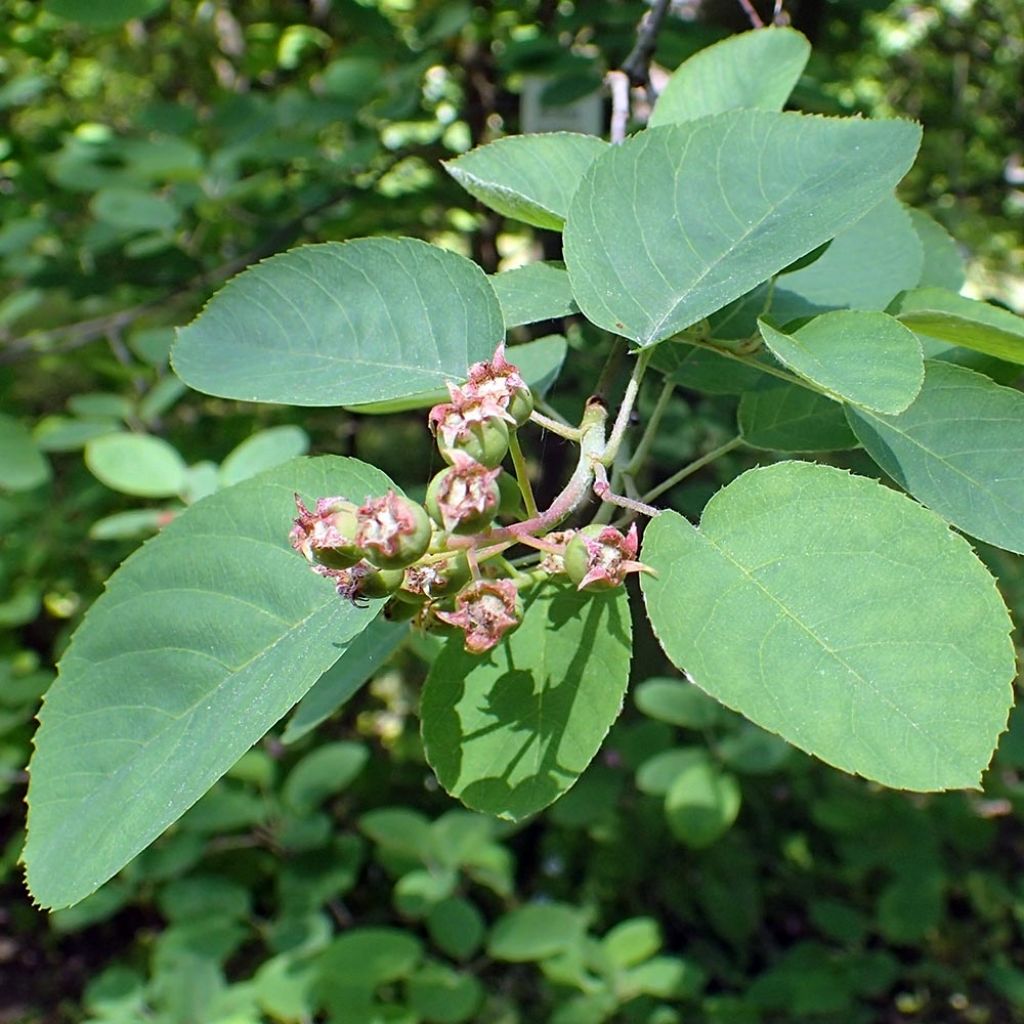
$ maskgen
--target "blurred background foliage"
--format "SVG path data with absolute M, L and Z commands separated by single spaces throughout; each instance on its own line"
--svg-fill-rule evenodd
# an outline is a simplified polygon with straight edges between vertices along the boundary
M 360 677 L 335 679 L 329 710 L 366 680 L 370 683 L 320 724 L 271 734 L 163 838 L 83 905 L 46 917 L 29 906 L 17 866 L 33 717 L 68 636 L 119 561 L 191 502 L 298 453 L 337 452 L 371 460 L 415 493 L 432 473 L 430 442 L 419 415 L 379 418 L 223 401 L 186 391 L 167 366 L 173 326 L 187 323 L 221 282 L 252 262 L 297 243 L 378 234 L 415 235 L 475 257 L 488 272 L 558 254 L 558 241 L 479 208 L 446 176 L 439 162 L 482 142 L 522 130 L 521 97 L 538 90 L 555 119 L 595 92 L 631 50 L 644 4 L 631 0 L 489 2 L 458 0 L 6 0 L 0 15 L 0 1022 L 236 1024 L 255 1022 L 708 1022 L 1003 1022 L 1024 1019 L 1023 720 L 1015 717 L 982 793 L 907 797 L 837 774 L 757 730 L 673 678 L 648 637 L 638 640 L 631 699 L 599 762 L 551 811 L 517 828 L 468 814 L 439 792 L 422 759 L 415 715 L 418 687 L 437 648 L 427 637 L 368 650 Z M 793 0 L 785 9 L 816 49 L 793 103 L 807 112 L 915 116 L 925 124 L 925 145 L 901 197 L 933 214 L 959 241 L 969 259 L 969 291 L 1020 311 L 1024 300 L 1024 10 L 1018 0 Z M 735 411 L 730 398 L 683 390 L 665 420 L 653 457 L 669 468 L 725 440 Z M 701 47 L 749 24 L 733 0 L 681 0 L 662 28 L 655 60 L 669 70 Z M 518 330 L 518 339 L 564 330 L 572 350 L 552 402 L 578 408 L 603 361 L 605 339 L 571 321 Z M 750 455 L 734 454 L 695 478 L 675 501 L 690 514 Z M 1020 558 L 983 549 L 1016 611 L 1024 612 Z M 537 442 L 532 457 L 554 486 L 564 457 L 557 443 Z

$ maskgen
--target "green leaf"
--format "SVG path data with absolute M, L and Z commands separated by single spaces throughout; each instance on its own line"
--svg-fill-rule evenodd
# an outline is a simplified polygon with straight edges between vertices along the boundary
M 441 963 L 429 963 L 409 977 L 406 983 L 406 992 L 409 1005 L 423 1020 L 432 1024 L 458 1024 L 473 1018 L 482 1000 L 484 992 L 482 985 L 475 977 L 455 971 Z
M 943 362 L 928 362 L 924 386 L 916 401 L 899 416 L 880 416 L 865 410 L 847 410 L 851 426 L 868 453 L 888 475 L 928 507 L 969 534 L 1008 550 L 1024 554 L 1024 394 L 1015 389 L 1002 387 L 975 371 Z
M 321 983 L 324 990 L 351 987 L 371 991 L 380 984 L 408 976 L 415 968 L 422 956 L 422 945 L 415 936 L 395 928 L 354 928 L 334 939 L 319 957 Z
M 659 96 L 649 121 L 650 127 L 679 123 L 735 109 L 754 108 L 775 111 L 782 109 L 805 67 L 812 49 L 804 36 L 791 28 L 766 28 L 734 35 L 696 53 L 675 70 Z
M 885 413 L 897 413 L 909 406 L 920 390 L 924 374 L 921 346 L 915 335 L 897 320 L 882 312 L 836 310 L 817 317 L 791 334 L 778 331 L 765 321 L 759 321 L 759 330 L 767 346 L 780 361 L 804 378 L 816 384 L 838 400 L 844 400 Z
M 64 452 L 82 449 L 91 440 L 109 434 L 122 432 L 123 427 L 115 420 L 82 420 L 59 416 L 47 416 L 38 422 L 33 432 L 34 439 L 41 450 L 47 452 Z
M 673 782 L 665 796 L 665 815 L 670 830 L 679 841 L 693 849 L 703 849 L 715 843 L 734 823 L 741 805 L 741 791 L 735 777 L 722 771 L 707 758 L 703 757 L 686 766 Z
M 173 228 L 179 220 L 179 210 L 170 200 L 142 189 L 127 187 L 110 187 L 97 192 L 90 205 L 93 216 L 116 228 L 132 231 L 164 231 Z
M 859 443 L 848 425 L 842 405 L 810 389 L 765 376 L 757 386 L 743 393 L 738 410 L 738 424 L 745 443 L 756 448 L 786 452 L 814 452 L 847 450 L 857 447 Z
M 167 0 L 45 0 L 46 11 L 66 19 L 80 22 L 85 25 L 97 29 L 112 28 L 134 18 L 143 18 L 155 13 L 166 5 Z
M 47 482 L 51 476 L 50 464 L 39 449 L 29 430 L 18 419 L 0 413 L 0 488 L 15 491 L 30 490 Z
M 816 464 L 786 462 L 744 473 L 708 502 L 699 531 L 676 513 L 664 512 L 647 526 L 641 558 L 659 573 L 640 580 L 651 622 L 668 656 L 691 680 L 732 709 L 836 767 L 896 787 L 924 791 L 977 785 L 1007 718 L 1015 669 L 1008 615 L 992 578 L 966 542 L 931 512 L 879 483 Z
M 445 900 L 432 907 L 427 918 L 427 926 L 431 939 L 435 946 L 447 955 L 458 960 L 467 960 L 475 954 L 482 943 L 486 928 L 484 918 L 474 904 L 463 898 L 457 896 Z
M 720 706 L 700 689 L 679 678 L 657 677 L 645 681 L 635 688 L 634 700 L 639 710 L 650 717 L 677 726 L 698 730 L 706 729 L 718 723 L 723 715 Z
M 281 791 L 281 797 L 291 810 L 301 815 L 312 813 L 324 800 L 345 788 L 356 778 L 365 766 L 369 753 L 365 745 L 347 740 L 319 746 L 299 761 L 286 778 Z
M 906 208 L 892 196 L 888 196 L 862 217 L 835 237 L 821 258 L 804 268 L 778 279 L 771 303 L 771 319 L 780 325 L 797 318 L 816 314 L 830 309 L 885 310 L 900 291 L 915 287 L 921 275 L 924 259 L 921 241 Z
M 534 323 L 539 321 L 565 317 L 579 312 L 573 299 L 568 274 L 563 265 L 549 262 L 536 262 L 513 270 L 493 275 L 489 279 L 501 306 L 506 328 Z
M 92 473 L 106 486 L 126 494 L 143 497 L 166 497 L 178 494 L 185 486 L 187 468 L 177 449 L 161 438 L 148 435 L 128 433 L 106 434 L 88 442 L 85 448 L 85 462 Z
M 146 535 L 155 532 L 174 518 L 176 512 L 168 509 L 136 509 L 110 515 L 97 520 L 89 529 L 89 537 L 98 540 L 110 540 L 132 538 Z
M 529 904 L 506 914 L 493 925 L 486 952 L 492 959 L 513 962 L 539 961 L 571 950 L 582 942 L 585 934 L 585 921 L 582 911 L 577 907 L 555 903 Z
M 922 244 L 924 261 L 919 278 L 914 287 L 920 288 L 935 287 L 958 293 L 967 280 L 965 262 L 956 242 L 938 222 L 921 210 L 908 209 L 913 226 Z
M 548 335 L 508 348 L 506 354 L 510 361 L 519 367 L 522 377 L 536 395 L 544 395 L 558 376 L 567 350 L 566 339 L 560 335 Z M 439 403 L 451 401 L 447 389 L 441 388 L 384 402 L 348 406 L 350 411 L 361 414 L 391 414 L 412 409 L 427 408 Z M 456 374 L 451 375 L 449 379 L 460 382 L 466 379 L 468 366 Z
M 643 132 L 608 150 L 590 166 L 572 201 L 566 223 L 564 253 L 576 301 L 585 315 L 599 326 L 644 345 L 656 343 L 701 320 L 842 231 L 887 196 L 912 163 L 920 138 L 920 128 L 910 122 L 830 118 L 744 109 Z
M 1024 364 L 1024 319 L 1005 309 L 958 295 L 940 288 L 923 288 L 909 293 L 902 298 L 896 316 L 906 325 L 919 334 L 965 347 L 1013 363 Z
M 509 136 L 477 148 L 444 164 L 445 169 L 468 192 L 485 205 L 505 216 L 542 228 L 561 230 L 573 194 L 584 172 L 594 159 L 608 148 L 608 144 L 593 136 L 566 132 Z
M 119 567 L 73 637 L 41 713 L 29 793 L 29 832 L 25 854 L 29 885 L 39 902 L 48 907 L 68 906 L 94 891 L 181 815 L 273 725 L 338 657 L 341 646 L 370 622 L 377 608 L 361 609 L 338 599 L 330 583 L 312 574 L 287 541 L 296 489 L 309 500 L 318 495 L 380 493 L 391 484 L 381 473 L 352 459 L 326 457 L 297 461 L 212 496 L 184 513 Z
M 220 484 L 224 487 L 230 486 L 300 455 L 306 454 L 309 446 L 309 438 L 305 431 L 295 425 L 284 425 L 258 431 L 242 442 L 225 458 L 220 468 Z
M 427 759 L 443 787 L 471 808 L 517 821 L 549 804 L 570 788 L 592 759 L 620 711 L 628 677 L 631 648 L 631 627 L 625 591 L 593 595 L 554 587 L 529 595 L 522 625 L 486 658 L 466 654 L 458 640 L 450 641 L 433 664 L 422 694 L 422 731 Z
M 297 705 L 281 737 L 285 744 L 293 743 L 311 731 L 333 714 L 349 700 L 390 656 L 408 635 L 408 624 L 393 623 L 379 616 L 345 646 L 340 657 L 311 688 Z
M 637 917 L 620 922 L 609 931 L 601 941 L 602 949 L 616 967 L 625 968 L 634 966 L 648 959 L 661 949 L 663 942 L 660 928 L 656 919 L 648 917 Z
M 308 406 L 325 406 L 385 401 L 443 387 L 444 381 L 464 378 L 468 365 L 492 355 L 504 332 L 500 307 L 483 271 L 466 258 L 417 240 L 376 238 L 299 247 L 249 268 L 220 290 L 191 324 L 180 330 L 171 356 L 175 370 L 191 388 L 222 397 Z

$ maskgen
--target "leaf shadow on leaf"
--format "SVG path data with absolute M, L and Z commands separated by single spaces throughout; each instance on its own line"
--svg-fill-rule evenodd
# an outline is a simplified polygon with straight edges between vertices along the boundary
M 534 668 L 516 665 L 510 645 L 506 643 L 493 655 L 506 660 L 507 668 L 481 698 L 480 709 L 492 722 L 474 732 L 461 734 L 457 709 L 465 693 L 465 679 L 461 679 L 451 694 L 444 731 L 468 745 L 497 731 L 504 731 L 508 738 L 501 751 L 501 775 L 476 779 L 459 794 L 470 807 L 507 808 L 506 816 L 519 817 L 552 802 L 577 780 L 579 772 L 559 763 L 559 755 L 567 733 L 571 731 L 574 707 L 598 630 L 605 630 L 626 644 L 629 640 L 613 596 L 596 594 L 581 607 L 577 593 L 568 589 L 550 601 L 546 625 L 555 632 L 572 619 L 584 615 L 579 645 L 562 679 L 553 679 L 545 670 L 543 652 L 537 652 Z M 446 773 L 455 779 L 461 777 L 461 754 L 454 757 Z M 535 594 L 527 601 L 525 616 L 537 599 Z M 527 775 L 512 784 L 512 775 Z

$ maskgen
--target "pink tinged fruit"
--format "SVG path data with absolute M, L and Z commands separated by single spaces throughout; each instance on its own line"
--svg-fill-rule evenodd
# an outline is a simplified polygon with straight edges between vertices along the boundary
M 493 649 L 508 632 L 520 624 L 521 618 L 516 585 L 509 579 L 480 580 L 466 586 L 455 598 L 455 612 L 437 611 L 438 619 L 462 630 L 465 636 L 465 648 L 468 653 L 481 654 Z
M 609 526 L 592 526 L 581 529 L 567 546 L 564 557 L 565 570 L 579 591 L 609 589 L 622 585 L 629 572 L 650 571 L 648 567 L 635 559 L 639 549 L 636 524 L 632 524 L 627 534 L 623 534 L 616 528 Z

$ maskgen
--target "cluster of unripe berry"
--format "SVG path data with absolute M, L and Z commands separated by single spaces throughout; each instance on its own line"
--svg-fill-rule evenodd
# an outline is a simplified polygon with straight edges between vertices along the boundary
M 472 365 L 465 385 L 448 384 L 450 401 L 433 406 L 427 419 L 447 466 L 430 481 L 423 506 L 391 490 L 357 505 L 343 497 L 319 498 L 311 511 L 296 494 L 298 514 L 291 532 L 292 546 L 307 558 L 315 572 L 332 580 L 339 594 L 354 602 L 386 597 L 385 616 L 397 621 L 408 620 L 429 631 L 463 631 L 467 651 L 480 654 L 492 648 L 522 620 L 520 589 L 556 575 L 566 576 L 582 590 L 600 590 L 621 585 L 627 572 L 638 570 L 636 527 L 625 534 L 610 526 L 590 525 L 581 530 L 551 531 L 558 516 L 541 514 L 523 520 L 523 495 L 516 477 L 501 470 L 513 434 L 533 413 L 533 396 L 516 367 L 507 361 L 500 345 L 492 360 Z M 502 557 L 502 551 L 519 543 L 540 550 L 544 555 L 533 571 L 520 572 Z M 499 517 L 515 520 L 511 525 L 495 525 Z

